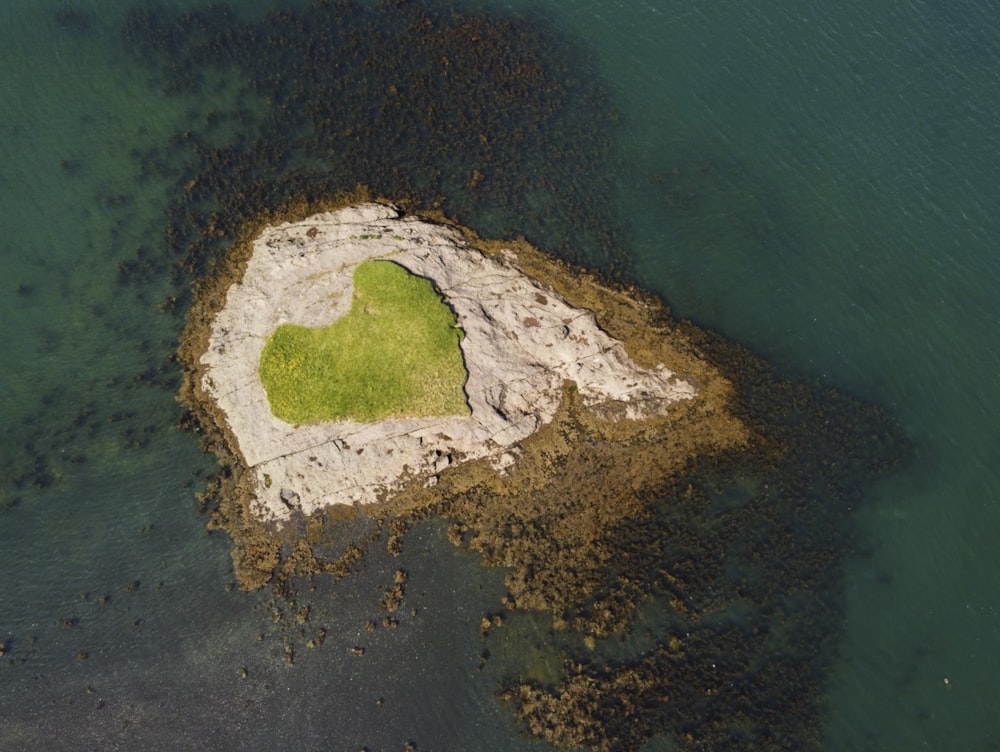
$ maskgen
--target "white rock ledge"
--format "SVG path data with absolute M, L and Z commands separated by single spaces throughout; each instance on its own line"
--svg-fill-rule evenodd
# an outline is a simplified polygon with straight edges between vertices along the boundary
M 490 456 L 499 471 L 517 459 L 516 445 L 552 419 L 560 403 L 563 380 L 575 381 L 585 406 L 623 403 L 628 420 L 664 414 L 671 403 L 696 396 L 696 388 L 664 367 L 641 369 L 628 357 L 623 346 L 599 328 L 591 312 L 573 307 L 516 269 L 512 252 L 507 259 L 492 258 L 470 247 L 456 229 L 403 215 L 390 205 L 364 204 L 267 229 L 255 242 L 242 281 L 233 285 L 211 327 L 208 347 L 201 360 L 205 368 L 202 387 L 223 412 L 257 488 L 253 511 L 264 520 L 283 521 L 297 508 L 308 514 L 330 504 L 371 504 L 418 476 L 430 483 L 450 464 Z M 461 345 L 469 375 L 465 388 L 472 415 L 462 417 L 389 419 L 371 424 L 342 420 L 299 427 L 274 417 L 257 371 L 264 343 L 280 324 L 291 323 L 321 328 L 349 311 L 354 267 L 371 258 L 389 259 L 432 281 L 452 307 L 465 334 Z

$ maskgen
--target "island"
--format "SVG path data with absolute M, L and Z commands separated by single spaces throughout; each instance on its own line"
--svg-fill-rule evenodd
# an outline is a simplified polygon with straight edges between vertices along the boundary
M 274 575 L 274 551 L 289 520 L 368 506 L 391 517 L 448 499 L 456 489 L 480 486 L 510 497 L 510 489 L 549 488 L 555 483 L 601 488 L 573 471 L 581 456 L 567 439 L 569 424 L 604 444 L 605 462 L 619 449 L 613 478 L 624 480 L 628 496 L 657 485 L 694 455 L 746 443 L 748 430 L 726 410 L 730 385 L 718 371 L 692 353 L 652 297 L 607 286 L 586 272 L 549 258 L 524 242 L 487 241 L 444 219 L 406 215 L 391 203 L 364 202 L 265 226 L 236 247 L 219 273 L 201 288 L 181 346 L 186 376 L 181 401 L 197 414 L 214 450 L 234 472 L 225 492 L 228 522 L 221 523 L 236 539 L 237 573 L 245 587 L 259 587 Z M 610 491 L 590 516 L 609 522 L 629 513 L 620 491 Z M 275 540 L 263 557 L 258 550 L 267 537 Z M 442 342 L 428 340 L 435 325 Z M 409 294 L 395 291 L 409 283 Z
M 778 729 L 803 748 L 818 748 L 824 660 L 835 644 L 842 553 L 850 540 L 849 516 L 871 479 L 905 455 L 905 442 L 885 412 L 820 385 L 780 376 L 759 357 L 715 333 L 674 317 L 661 299 L 552 257 L 521 239 L 489 240 L 433 211 L 418 211 L 362 194 L 291 205 L 251 223 L 212 272 L 197 283 L 180 346 L 182 420 L 219 459 L 220 470 L 204 494 L 210 528 L 230 535 L 235 576 L 242 589 L 272 588 L 294 613 L 305 613 L 317 578 L 347 579 L 376 545 L 389 557 L 405 553 L 408 529 L 425 521 L 488 566 L 504 568 L 505 595 L 482 621 L 483 663 L 490 659 L 493 635 L 515 610 L 547 613 L 563 663 L 556 676 L 506 676 L 497 692 L 531 733 L 563 748 L 638 749 L 659 733 L 686 749 L 760 749 L 772 744 Z M 401 568 L 385 589 L 386 625 L 395 628 L 408 574 Z M 621 652 L 637 622 L 645 626 L 633 652 Z M 311 648 L 322 642 L 323 627 L 311 638 L 299 624 L 294 632 Z
M 252 511 L 262 519 L 281 522 L 298 510 L 307 515 L 332 504 L 367 504 L 387 500 L 416 479 L 432 485 L 444 469 L 484 458 L 500 473 L 517 461 L 518 444 L 552 422 L 563 398 L 564 385 L 571 383 L 584 407 L 611 420 L 637 420 L 667 415 L 672 404 L 697 397 L 698 389 L 661 362 L 645 369 L 630 358 L 623 343 L 605 333 L 589 310 L 571 305 L 558 292 L 521 272 L 513 249 L 491 256 L 473 248 L 455 228 L 400 215 L 391 205 L 367 204 L 312 216 L 303 221 L 268 228 L 255 241 L 242 278 L 228 289 L 225 303 L 215 316 L 200 363 L 204 371 L 198 387 L 217 407 L 242 463 L 252 475 Z M 360 302 L 356 276 L 378 262 L 427 281 L 441 298 L 435 305 L 456 319 L 453 363 L 432 354 L 417 333 L 427 313 L 379 300 L 389 292 L 375 288 Z M 354 406 L 360 417 L 310 419 L 307 409 L 291 416 L 274 409 L 282 378 L 293 382 L 297 395 L 353 366 L 353 357 L 377 352 L 365 370 L 352 370 L 341 393 L 361 382 L 370 392 Z M 385 376 L 403 359 L 406 375 L 423 370 L 429 361 L 443 371 L 461 372 L 460 382 L 451 373 L 451 390 L 462 396 L 447 410 L 434 409 L 434 391 L 423 388 L 439 374 L 432 369 L 404 386 L 400 409 L 363 419 L 394 385 Z M 318 332 L 359 315 L 361 332 L 342 332 L 355 352 L 333 355 L 301 342 L 294 353 L 272 355 L 273 343 L 291 325 Z M 387 316 L 399 334 L 386 346 L 380 322 Z
M 234 537 L 236 570 L 242 585 L 252 588 L 318 567 L 311 556 L 281 557 L 279 549 L 288 547 L 292 519 L 323 521 L 360 513 L 382 515 L 392 522 L 445 505 L 459 537 L 471 529 L 475 547 L 515 570 L 540 571 L 578 559 L 594 571 L 611 555 L 598 544 L 617 523 L 638 511 L 641 497 L 697 456 L 745 445 L 751 433 L 729 410 L 731 383 L 699 354 L 652 296 L 607 284 L 520 241 L 488 241 L 442 218 L 408 215 L 391 203 L 364 201 L 261 227 L 235 248 L 221 269 L 200 288 L 181 347 L 186 379 L 180 400 L 196 415 L 212 449 L 233 472 L 222 481 L 219 524 Z M 513 518 L 534 526 L 560 517 L 562 532 L 513 557 L 502 542 Z M 511 598 L 551 608 L 563 601 L 525 575 Z M 561 579 L 580 596 L 586 585 L 566 575 Z M 535 493 L 554 501 L 530 500 Z

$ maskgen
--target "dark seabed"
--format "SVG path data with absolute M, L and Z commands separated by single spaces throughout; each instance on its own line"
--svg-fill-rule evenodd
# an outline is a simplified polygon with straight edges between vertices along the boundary
M 483 669 L 480 620 L 504 595 L 503 573 L 478 567 L 475 556 L 451 546 L 436 522 L 414 529 L 400 558 L 372 551 L 342 583 L 318 583 L 308 615 L 266 593 L 234 591 L 228 539 L 208 532 L 196 497 L 217 469 L 190 433 L 178 429 L 176 346 L 193 279 L 218 257 L 242 219 L 294 196 L 316 197 L 357 183 L 440 208 L 488 236 L 518 235 L 568 258 L 632 277 L 668 300 L 676 312 L 748 346 L 781 370 L 884 407 L 898 420 L 916 456 L 880 481 L 848 516 L 854 527 L 836 625 L 839 648 L 826 683 L 826 750 L 1000 749 L 995 710 L 1000 704 L 1000 554 L 992 539 L 1000 530 L 1000 377 L 994 208 L 1000 203 L 1000 17 L 988 0 L 736 3 L 469 0 L 451 5 L 491 20 L 453 25 L 451 37 L 413 38 L 405 22 L 421 3 L 325 3 L 343 23 L 322 25 L 308 2 L 276 5 L 3 0 L 0 10 L 0 227 L 0 427 L 0 558 L 5 584 L 0 623 L 0 749 L 404 749 L 548 749 L 522 731 L 495 694 L 506 674 L 554 682 L 560 666 L 549 619 L 518 612 L 505 636 L 490 636 L 491 659 Z M 366 631 L 399 567 L 410 573 L 397 629 Z M 635 644 L 661 620 L 653 607 L 639 612 Z M 484 61 L 493 73 L 488 85 L 459 73 Z M 462 117 L 426 105 L 463 97 Z M 376 61 L 357 76 L 334 72 L 363 60 Z M 509 55 L 527 63 L 514 73 L 503 66 Z M 643 749 L 673 749 L 660 736 Z M 441 77 L 443 55 L 457 72 Z

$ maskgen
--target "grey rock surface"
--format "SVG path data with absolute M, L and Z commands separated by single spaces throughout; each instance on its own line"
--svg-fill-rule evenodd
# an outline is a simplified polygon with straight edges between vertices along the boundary
M 438 474 L 457 462 L 489 456 L 499 472 L 517 460 L 516 445 L 554 418 L 565 379 L 575 382 L 586 406 L 618 402 L 630 420 L 665 413 L 672 403 L 695 396 L 695 387 L 662 365 L 651 370 L 638 367 L 628 356 L 622 343 L 606 335 L 589 311 L 573 307 L 516 269 L 513 252 L 506 259 L 487 256 L 468 245 L 456 229 L 400 214 L 393 206 L 364 204 L 269 228 L 256 239 L 243 279 L 229 288 L 225 305 L 212 323 L 202 387 L 221 409 L 257 484 L 253 511 L 263 519 L 283 521 L 297 508 L 307 514 L 330 504 L 372 504 L 417 476 L 432 484 Z M 396 418 L 373 423 L 341 421 L 295 426 L 274 417 L 257 372 L 262 349 L 274 330 L 285 322 L 322 328 L 350 310 L 353 268 L 365 259 L 389 259 L 432 281 L 455 312 L 465 335 L 461 345 L 469 376 L 465 388 L 471 415 L 440 418 Z

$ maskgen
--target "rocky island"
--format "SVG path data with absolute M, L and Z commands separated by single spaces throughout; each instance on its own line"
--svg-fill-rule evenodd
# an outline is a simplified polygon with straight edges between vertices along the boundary
M 752 433 L 727 410 L 732 391 L 727 379 L 699 355 L 657 302 L 635 290 L 614 289 L 586 273 L 548 257 L 522 241 L 488 241 L 441 218 L 408 216 L 390 203 L 361 202 L 270 224 L 249 235 L 199 291 L 180 350 L 187 374 L 181 398 L 196 417 L 212 448 L 233 473 L 220 480 L 218 524 L 234 536 L 237 575 L 244 586 L 255 587 L 299 573 L 324 568 L 311 556 L 282 556 L 293 537 L 301 555 L 303 537 L 286 524 L 296 518 L 315 531 L 331 520 L 361 513 L 384 517 L 394 525 L 408 514 L 447 510 L 459 539 L 469 530 L 473 545 L 485 553 L 510 534 L 512 516 L 541 526 L 548 517 L 560 519 L 559 533 L 529 546 L 518 539 L 519 556 L 497 549 L 491 558 L 538 572 L 541 552 L 551 568 L 555 551 L 598 565 L 608 555 L 593 548 L 615 524 L 640 511 L 639 495 L 656 488 L 694 457 L 745 445 Z M 459 400 L 446 409 L 425 409 L 432 395 L 381 406 L 377 419 L 360 419 L 386 391 L 423 389 L 436 372 L 406 381 L 421 359 L 418 321 L 402 321 L 397 343 L 382 344 L 379 317 L 385 309 L 397 320 L 412 315 L 379 299 L 381 288 L 362 288 L 355 275 L 375 263 L 392 264 L 399 275 L 429 282 L 438 306 L 451 316 L 459 381 L 434 388 L 458 390 Z M 361 319 L 352 348 L 375 358 L 358 380 L 375 384 L 403 358 L 402 385 L 384 382 L 331 418 L 323 412 L 324 391 L 310 382 L 335 379 L 355 353 L 332 355 L 308 333 L 323 335 L 350 317 Z M 516 594 L 540 606 L 556 603 L 526 580 Z M 277 400 L 282 389 L 306 404 L 304 413 L 283 413 Z M 275 342 L 290 338 L 294 352 Z
M 499 693 L 531 733 L 565 748 L 638 749 L 656 733 L 671 733 L 682 748 L 726 748 L 754 722 L 766 731 L 778 716 L 811 748 L 819 714 L 816 666 L 831 643 L 833 616 L 823 594 L 837 587 L 841 514 L 859 499 L 864 483 L 900 456 L 898 437 L 884 413 L 833 391 L 777 376 L 759 357 L 711 332 L 673 318 L 663 302 L 633 287 L 603 280 L 516 240 L 486 240 L 440 215 L 409 213 L 363 194 L 268 214 L 247 231 L 210 275 L 198 283 L 179 351 L 185 424 L 200 433 L 222 468 L 205 495 L 211 527 L 232 536 L 235 575 L 244 589 L 270 586 L 289 603 L 308 597 L 317 576 L 346 577 L 374 545 L 400 554 L 414 522 L 442 521 L 449 541 L 477 553 L 484 565 L 504 568 L 506 593 L 482 623 L 483 639 L 514 610 L 546 611 L 568 657 L 555 677 L 509 676 Z M 617 646 L 651 602 L 662 610 L 647 648 L 621 661 Z M 401 569 L 386 590 L 388 609 L 398 605 L 407 575 Z
M 622 342 L 607 335 L 587 309 L 577 308 L 518 269 L 514 250 L 491 256 L 472 248 L 455 228 L 403 216 L 390 205 L 364 204 L 269 228 L 255 240 L 242 280 L 232 285 L 210 328 L 207 348 L 199 361 L 204 370 L 199 387 L 219 409 L 243 464 L 253 476 L 253 512 L 265 520 L 284 521 L 296 510 L 308 515 L 331 504 L 368 504 L 390 498 L 415 478 L 432 485 L 440 472 L 459 463 L 485 458 L 500 472 L 517 460 L 517 444 L 551 423 L 562 401 L 564 383 L 573 384 L 584 407 L 629 421 L 667 414 L 671 404 L 696 397 L 698 389 L 661 362 L 646 369 L 631 360 Z M 290 323 L 318 330 L 347 315 L 352 301 L 352 272 L 370 259 L 388 260 L 430 281 L 457 318 L 461 352 L 468 378 L 462 383 L 469 414 L 418 416 L 399 414 L 378 421 L 332 420 L 297 426 L 276 416 L 260 375 L 264 346 L 279 328 Z M 334 372 L 341 365 L 333 361 L 325 366 Z M 389 362 L 374 364 L 375 368 L 390 368 Z M 360 348 L 377 347 L 362 340 Z

